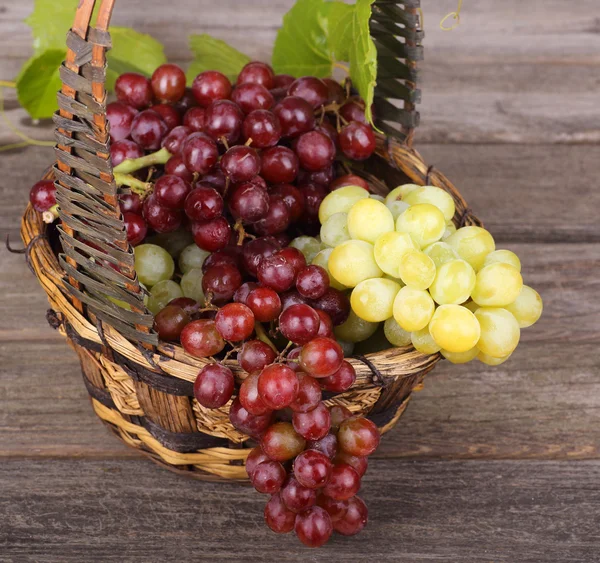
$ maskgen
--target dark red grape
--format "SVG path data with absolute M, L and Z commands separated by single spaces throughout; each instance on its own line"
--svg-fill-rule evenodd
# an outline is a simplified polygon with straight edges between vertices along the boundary
M 333 323 L 331 319 L 328 314 L 321 310 L 316 309 L 317 314 L 318 314 L 320 319 L 320 323 L 319 330 L 317 335 L 319 336 L 331 338 L 333 337 Z
M 243 123 L 243 137 L 246 141 L 251 139 L 251 146 L 262 149 L 276 146 L 281 137 L 281 125 L 276 115 L 270 111 L 264 110 L 255 110 L 248 114 Z
M 356 372 L 352 365 L 348 362 L 344 361 L 341 367 L 337 372 L 330 376 L 319 380 L 320 384 L 325 390 L 333 392 L 344 392 L 351 388 L 356 379 Z
M 335 145 L 327 135 L 318 131 L 311 131 L 300 136 L 296 145 L 296 150 L 301 166 L 310 171 L 318 171 L 330 166 L 335 157 Z
M 335 405 L 330 408 L 332 430 L 337 431 L 343 421 L 352 417 L 353 415 L 351 411 L 345 407 L 341 405 Z
M 211 254 L 207 257 L 202 265 L 202 270 L 204 273 L 210 268 L 216 266 L 227 265 L 231 265 L 239 269 L 240 261 L 238 256 L 227 247 L 225 249 L 215 252 Z
M 277 252 L 277 256 L 283 257 L 294 269 L 294 279 L 295 281 L 300 271 L 305 268 L 307 264 L 306 259 L 302 253 L 298 249 L 291 247 L 286 247 Z
M 143 208 L 143 216 L 149 226 L 158 233 L 167 233 L 172 232 L 178 229 L 182 222 L 182 215 L 180 211 L 161 206 L 153 194 L 144 201 Z
M 334 462 L 337 464 L 342 463 L 347 464 L 353 467 L 356 471 L 361 478 L 366 472 L 368 467 L 368 457 L 353 456 L 343 451 L 339 451 L 334 458 Z
M 370 191 L 368 182 L 359 176 L 352 174 L 348 174 L 339 177 L 330 184 L 330 189 L 331 191 L 347 186 L 358 186 L 363 188 L 368 191 Z
M 128 212 L 122 214 L 127 235 L 127 240 L 132 246 L 136 246 L 144 240 L 147 234 L 148 229 L 144 218 L 140 215 Z
M 263 236 L 280 234 L 286 230 L 289 226 L 291 221 L 289 208 L 282 197 L 277 195 L 269 195 L 269 208 L 266 216 L 254 224 L 254 229 L 256 233 Z
M 262 437 L 261 444 L 262 449 L 272 460 L 282 462 L 291 460 L 303 451 L 306 443 L 304 439 L 295 432 L 291 423 L 283 422 L 277 422 L 268 428 Z
M 206 109 L 205 120 L 205 131 L 209 135 L 216 141 L 223 144 L 223 141 L 230 145 L 236 143 L 241 135 L 242 125 L 244 116 L 237 104 L 228 100 L 219 100 L 214 102 Z
M 135 117 L 132 124 L 131 136 L 134 141 L 145 150 L 156 150 L 160 148 L 162 140 L 168 132 L 168 127 L 160 115 L 152 110 L 144 110 Z
M 273 95 L 263 86 L 259 84 L 245 83 L 236 87 L 232 94 L 232 101 L 238 104 L 246 115 L 255 110 L 268 110 L 273 106 L 274 102 Z
M 290 405 L 296 398 L 298 393 L 299 385 L 298 379 L 295 372 L 286 366 L 281 364 L 274 364 L 263 369 L 258 380 L 258 392 L 260 397 L 267 406 L 274 410 L 280 410 Z
M 345 156 L 353 160 L 361 161 L 367 159 L 374 153 L 376 146 L 376 139 L 374 134 L 372 128 L 368 125 L 354 121 L 342 128 L 339 137 L 340 147 Z
M 305 206 L 305 200 L 304 196 L 300 190 L 291 184 L 279 184 L 272 189 L 270 193 L 273 195 L 281 196 L 288 207 L 290 214 L 290 218 L 292 222 L 298 221 L 302 216 Z
M 258 380 L 260 374 L 255 372 L 251 374 L 243 381 L 239 391 L 239 399 L 243 407 L 252 415 L 263 415 L 273 411 L 270 407 L 266 405 L 260 396 L 258 390 Z
M 338 448 L 338 443 L 336 435 L 332 433 L 328 433 L 327 435 L 320 439 L 315 441 L 309 441 L 308 446 L 307 444 L 308 449 L 315 450 L 320 452 L 326 455 L 329 459 L 333 460 L 337 454 Z
M 150 110 L 155 112 L 160 115 L 163 120 L 167 126 L 167 129 L 169 132 L 176 127 L 181 125 L 181 117 L 179 113 L 173 106 L 165 104 L 159 104 L 151 107 Z
M 313 378 L 304 373 L 300 372 L 297 375 L 299 382 L 299 386 L 298 393 L 294 401 L 290 404 L 290 408 L 295 412 L 302 413 L 311 411 L 318 406 L 321 401 L 322 395 L 321 389 L 318 382 Z
M 226 305 L 218 311 L 215 320 L 216 327 L 218 331 L 225 340 L 236 342 L 248 339 L 254 331 L 254 316 L 252 312 L 246 305 L 239 303 L 231 303 Z
M 256 150 L 250 147 L 244 146 L 233 146 L 223 156 L 220 162 L 221 169 L 225 175 L 234 183 L 248 182 L 253 178 L 258 175 L 261 169 L 261 160 Z
M 204 131 L 205 118 L 205 114 L 206 110 L 202 107 L 193 107 L 188 110 L 185 115 L 183 121 L 184 125 L 190 128 L 191 131 L 200 132 Z
M 298 433 L 306 439 L 311 441 L 318 440 L 325 437 L 329 433 L 331 426 L 331 419 L 329 411 L 325 404 L 321 402 L 316 408 L 307 412 L 294 412 L 292 421 L 294 428 Z
M 185 74 L 181 68 L 174 64 L 163 64 L 153 73 L 151 81 L 153 91 L 156 98 L 162 102 L 167 102 L 171 103 L 176 102 L 184 96 L 186 87 L 186 78 Z
M 306 450 L 299 454 L 294 461 L 293 467 L 295 477 L 301 485 L 311 489 L 317 489 L 323 487 L 329 479 L 333 465 L 327 456 L 320 452 L 313 450 Z
M 268 64 L 260 62 L 251 62 L 245 65 L 239 74 L 237 81 L 237 85 L 240 85 L 248 83 L 262 85 L 268 90 L 274 87 L 274 73 L 272 69 Z
M 119 202 L 122 213 L 130 212 L 138 215 L 142 213 L 143 205 L 141 198 L 136 193 L 131 193 L 129 194 L 123 194 L 119 196 Z
M 134 73 L 124 73 L 116 81 L 115 86 L 115 90 L 118 100 L 128 104 L 137 109 L 147 108 L 152 103 L 153 95 L 151 81 L 144 76 Z
M 341 464 L 335 464 L 332 470 L 330 479 L 323 490 L 324 494 L 336 500 L 348 500 L 357 494 L 360 489 L 361 482 L 358 474 L 352 466 L 343 463 Z
M 347 501 L 338 501 L 326 496 L 322 494 L 317 497 L 317 505 L 321 507 L 327 511 L 333 523 L 340 520 L 346 513 L 348 505 Z
M 155 182 L 154 195 L 159 204 L 170 209 L 183 209 L 186 199 L 191 191 L 191 185 L 177 176 L 171 175 L 166 175 L 161 177 Z
M 203 133 L 199 132 L 189 136 L 183 146 L 182 153 L 185 164 L 189 171 L 201 174 L 206 174 L 216 165 L 219 155 L 217 145 L 210 137 Z
M 316 265 L 308 265 L 300 271 L 296 280 L 296 288 L 301 295 L 309 299 L 318 299 L 324 295 L 329 288 L 330 283 L 329 276 L 326 270 L 320 266 Z
M 341 107 L 339 112 L 341 117 L 349 123 L 352 122 L 357 122 L 368 125 L 368 123 L 365 114 L 365 104 L 363 100 L 359 98 L 351 98 Z
M 193 179 L 193 174 L 188 170 L 186 166 L 182 155 L 178 154 L 170 158 L 167 162 L 165 166 L 165 173 L 168 174 L 177 176 L 190 183 Z
M 309 184 L 301 187 L 301 190 L 305 198 L 305 203 L 306 219 L 314 221 L 318 221 L 318 214 L 321 203 L 328 193 L 328 191 L 324 186 L 316 184 Z
M 216 329 L 214 321 L 205 319 L 193 321 L 184 328 L 181 334 L 181 343 L 185 351 L 190 355 L 201 358 L 213 356 L 222 351 L 225 346 L 224 341 Z
M 126 139 L 130 135 L 133 121 L 138 112 L 134 107 L 126 103 L 117 101 L 109 104 L 106 107 L 106 116 L 110 126 L 110 138 L 113 143 L 119 141 Z
M 259 464 L 269 460 L 268 456 L 263 452 L 261 447 L 257 446 L 251 450 L 246 460 L 245 465 L 246 470 L 249 477 L 251 478 L 254 471 Z
M 229 209 L 234 218 L 240 220 L 246 224 L 251 224 L 256 222 L 263 218 L 267 215 L 269 208 L 269 198 L 267 194 L 264 190 L 252 183 L 247 182 L 236 186 L 229 199 Z
M 311 548 L 321 547 L 329 540 L 333 532 L 333 526 L 330 516 L 325 510 L 318 506 L 313 506 L 301 514 L 297 515 L 294 527 L 295 533 L 302 543 Z
M 350 311 L 350 302 L 347 296 L 342 292 L 331 287 L 324 295 L 313 302 L 312 305 L 316 308 L 326 312 L 330 317 L 334 325 L 338 326 L 344 323 L 348 318 Z
M 176 298 L 169 302 L 168 306 L 175 306 L 182 309 L 190 316 L 194 315 L 198 312 L 200 307 L 198 303 L 194 299 L 185 297 L 179 297 L 181 298 Z
M 344 536 L 350 536 L 355 535 L 362 531 L 366 525 L 368 520 L 368 510 L 365 504 L 360 497 L 356 496 L 346 501 L 346 509 L 342 517 L 333 523 L 334 530 Z
M 279 318 L 279 329 L 285 338 L 299 345 L 303 345 L 309 342 L 317 336 L 320 323 L 319 316 L 313 308 L 307 305 L 300 304 L 290 306 L 283 311 Z
M 207 270 L 202 279 L 202 286 L 207 298 L 210 293 L 214 304 L 219 304 L 225 303 L 231 300 L 235 292 L 242 283 L 242 277 L 239 271 L 235 266 L 229 265 L 215 266 Z
M 280 293 L 292 287 L 294 283 L 295 274 L 294 267 L 280 255 L 276 254 L 264 259 L 259 263 L 257 275 L 260 283 Z
M 295 80 L 293 76 L 285 74 L 277 74 L 274 78 L 273 88 L 284 88 L 287 90 L 290 86 Z
M 342 349 L 338 343 L 334 340 L 329 338 L 317 337 L 303 347 L 300 357 L 300 365 L 303 370 L 312 376 L 318 378 L 328 377 L 340 369 L 344 358 Z
M 31 189 L 29 199 L 30 197 L 30 202 L 34 209 L 40 213 L 47 211 L 56 204 L 56 189 L 53 181 L 49 180 L 44 180 L 36 183 Z
M 240 432 L 257 439 L 261 437 L 267 430 L 270 426 L 272 421 L 272 412 L 262 415 L 252 415 L 241 405 L 240 400 L 236 398 L 231 405 L 229 415 L 232 425 Z
M 197 76 L 193 83 L 192 89 L 194 96 L 199 104 L 204 107 L 208 107 L 213 102 L 219 100 L 229 99 L 232 91 L 232 87 L 228 78 L 220 72 L 214 71 L 205 71 Z
M 194 384 L 194 396 L 199 403 L 206 408 L 212 409 L 219 408 L 228 403 L 232 396 L 235 386 L 235 382 L 233 374 L 230 369 L 220 364 L 211 364 L 206 366 L 200 371 Z
M 185 202 L 185 212 L 189 219 L 193 221 L 207 221 L 218 218 L 222 215 L 224 207 L 224 202 L 219 192 L 208 184 L 196 184 L 196 187 L 188 195 Z
M 158 334 L 161 340 L 172 341 L 179 340 L 182 331 L 191 321 L 189 314 L 183 308 L 170 304 L 164 308 L 155 316 L 154 323 L 154 327 Z
M 262 190 L 266 192 L 268 191 L 268 187 L 266 182 L 262 176 L 256 176 L 249 182 L 251 183 L 262 189 Z
M 194 222 L 192 225 L 192 234 L 197 245 L 204 250 L 212 252 L 225 248 L 229 242 L 231 233 L 231 228 L 228 222 L 224 217 L 221 216 L 205 222 Z
M 279 492 L 271 497 L 265 508 L 264 515 L 265 520 L 268 526 L 273 532 L 281 534 L 291 532 L 294 528 L 296 517 L 295 513 L 286 508 L 282 501 Z
M 314 129 L 315 125 L 315 120 L 312 106 L 302 98 L 292 96 L 288 96 L 281 101 L 273 110 L 274 114 L 278 117 L 281 127 L 283 137 L 293 138 L 310 131 Z
M 291 149 L 281 146 L 277 146 L 266 149 L 262 154 L 262 163 L 261 174 L 266 181 L 274 184 L 291 183 L 295 180 L 298 173 L 299 165 L 298 159 L 296 155 Z
M 238 360 L 242 369 L 250 373 L 260 370 L 261 371 L 266 367 L 274 362 L 276 358 L 276 355 L 273 349 L 265 343 L 259 340 L 252 340 L 244 343 L 241 350 L 238 355 Z
M 191 108 L 197 106 L 197 102 L 195 98 L 191 87 L 186 87 L 183 97 L 173 105 L 182 116 Z
M 171 130 L 167 136 L 162 140 L 162 147 L 172 154 L 174 155 L 179 153 L 182 151 L 184 143 L 192 132 L 192 129 L 186 126 L 177 126 Z
M 340 83 L 333 79 L 329 78 L 324 78 L 323 81 L 326 85 L 328 90 L 327 103 L 329 104 L 334 103 L 341 104 L 345 101 L 346 97 L 346 93 L 343 87 Z
M 341 449 L 347 453 L 356 456 L 370 456 L 377 448 L 380 441 L 380 434 L 376 425 L 371 421 L 363 417 L 356 416 L 345 420 L 341 423 L 338 433 L 338 439 Z
M 130 159 L 135 159 L 144 156 L 144 151 L 138 144 L 130 140 L 126 139 L 112 143 L 110 149 L 112 167 L 116 167 L 124 161 Z
M 282 311 L 284 311 L 288 308 L 294 305 L 307 304 L 307 300 L 300 295 L 296 290 L 291 290 L 286 292 L 281 295 Z
M 211 171 L 204 175 L 199 179 L 199 183 L 209 184 L 217 190 L 222 195 L 225 191 L 226 183 L 226 179 L 220 168 L 216 167 Z
M 280 463 L 273 461 L 265 461 L 257 466 L 254 470 L 251 480 L 253 486 L 259 493 L 268 494 L 274 494 L 280 490 L 286 478 L 286 472 L 284 468 Z
M 278 246 L 272 241 L 265 238 L 258 238 L 249 242 L 243 246 L 242 256 L 244 267 L 248 273 L 254 276 L 257 275 L 259 263 L 264 259 L 275 254 L 278 250 Z
M 280 492 L 282 501 L 288 509 L 295 513 L 300 513 L 315 505 L 317 501 L 317 493 L 315 490 L 302 486 L 292 475 L 284 485 Z
M 330 165 L 324 169 L 312 172 L 304 169 L 300 169 L 297 180 L 299 185 L 312 184 L 316 184 L 328 187 L 333 180 L 334 176 L 334 166 Z
M 247 306 L 252 310 L 256 319 L 260 322 L 268 322 L 278 317 L 281 311 L 281 301 L 278 294 L 271 289 L 264 287 L 260 287 L 250 292 L 246 301 Z
M 320 107 L 327 102 L 329 95 L 328 87 L 325 82 L 315 77 L 307 76 L 295 80 L 289 87 L 288 92 L 288 96 L 297 96 L 307 101 L 315 109 Z

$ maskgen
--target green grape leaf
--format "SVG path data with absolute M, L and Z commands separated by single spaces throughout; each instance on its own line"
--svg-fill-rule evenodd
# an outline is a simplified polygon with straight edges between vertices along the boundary
M 34 55 L 39 56 L 49 49 L 61 49 L 65 50 L 66 36 L 73 23 L 78 4 L 78 0 L 35 0 L 34 10 L 25 21 L 31 28 L 34 38 Z
M 377 80 L 377 50 L 370 34 L 369 22 L 371 15 L 371 5 L 375 0 L 357 0 L 352 27 L 353 40 L 350 47 L 350 75 L 353 83 L 366 105 L 365 117 L 373 125 L 373 118 L 371 108 L 374 98 L 374 92 Z
M 65 49 L 49 49 L 40 55 L 35 56 L 26 63 L 17 81 L 17 94 L 20 103 L 34 119 L 50 118 L 57 109 L 57 92 L 61 89 L 62 85 L 59 73 L 59 68 L 65 58 Z
M 338 61 L 350 61 L 350 48 L 353 42 L 353 22 L 355 10 L 355 6 L 336 1 L 325 3 L 321 14 L 327 19 L 326 28 L 331 51 L 334 57 Z
M 299 76 L 310 75 L 320 77 L 330 76 L 332 72 L 333 60 L 327 34 L 328 20 L 323 0 L 297 0 L 294 6 L 283 18 L 283 24 L 277 35 L 274 48 L 272 62 L 275 72 Z
M 118 76 L 126 72 L 134 72 L 149 76 L 161 65 L 167 62 L 162 44 L 149 35 L 137 32 L 129 28 L 119 27 L 110 27 L 113 48 L 107 52 L 108 67 L 106 88 L 110 91 L 114 90 L 114 85 Z
M 232 82 L 237 76 L 241 70 L 251 59 L 223 41 L 215 38 L 207 34 L 200 35 L 192 35 L 190 38 L 190 47 L 194 55 L 194 60 L 191 64 L 187 72 L 188 83 L 192 83 L 197 75 L 207 70 L 216 70 L 226 75 Z

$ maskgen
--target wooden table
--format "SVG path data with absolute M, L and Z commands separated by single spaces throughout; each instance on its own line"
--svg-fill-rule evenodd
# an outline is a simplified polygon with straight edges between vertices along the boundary
M 245 487 L 193 482 L 157 468 L 108 434 L 92 413 L 73 353 L 45 322 L 46 298 L 20 256 L 0 252 L 0 562 L 14 562 L 319 561 L 569 562 L 598 561 L 600 544 L 600 211 L 600 3 L 596 0 L 481 0 L 465 3 L 461 27 L 450 33 L 439 31 L 438 20 L 455 7 L 452 0 L 425 2 L 427 45 L 422 126 L 417 138 L 419 151 L 453 180 L 502 246 L 517 251 L 523 260 L 525 281 L 540 290 L 547 308 L 539 325 L 524 332 L 522 343 L 510 361 L 500 367 L 439 365 L 394 432 L 387 436 L 364 482 L 364 495 L 371 508 L 371 522 L 363 534 L 353 539 L 335 539 L 321 552 L 305 550 L 292 536 L 276 537 L 262 523 L 263 498 Z M 277 26 L 292 0 L 195 0 L 167 4 L 158 0 L 130 0 L 119 3 L 114 22 L 151 33 L 164 42 L 169 56 L 179 62 L 189 57 L 183 38 L 193 32 L 210 32 L 267 61 Z M 1 155 L 0 233 L 17 241 L 19 220 L 29 189 L 52 160 L 51 148 L 31 148 Z M 33 0 L 0 0 L 0 79 L 11 79 L 31 52 L 29 29 L 21 22 L 32 9 Z M 52 138 L 49 124 L 33 125 L 8 91 L 8 119 L 35 138 Z M 2 122 L 0 145 L 17 140 Z

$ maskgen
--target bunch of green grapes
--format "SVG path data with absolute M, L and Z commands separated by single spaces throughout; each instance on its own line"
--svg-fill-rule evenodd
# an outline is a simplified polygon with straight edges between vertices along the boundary
M 386 341 L 397 347 L 411 346 L 426 354 L 440 353 L 454 363 L 465 363 L 476 358 L 489 365 L 499 365 L 510 357 L 520 339 L 520 330 L 534 324 L 542 314 L 542 299 L 536 291 L 523 283 L 520 259 L 510 250 L 497 250 L 492 234 L 480 227 L 470 226 L 457 229 L 453 223 L 455 205 L 451 196 L 440 188 L 429 186 L 403 185 L 391 191 L 385 199 L 371 195 L 363 187 L 349 186 L 332 191 L 321 204 L 319 214 L 322 227 L 319 239 L 306 237 L 293 243 L 310 255 L 310 260 L 326 269 L 335 288 L 349 292 L 353 312 L 345 323 L 336 329 L 336 336 L 343 341 L 357 344 L 374 336 L 382 322 Z

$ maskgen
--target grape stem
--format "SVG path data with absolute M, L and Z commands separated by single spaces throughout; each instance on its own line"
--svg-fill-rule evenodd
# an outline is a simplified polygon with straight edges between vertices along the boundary
M 290 341 L 285 348 L 278 356 L 276 360 L 276 362 L 278 362 L 282 360 L 287 354 L 290 349 L 294 346 L 294 343 Z
M 136 159 L 127 159 L 114 168 L 113 172 L 116 174 L 131 174 L 142 169 L 147 167 L 166 164 L 172 156 L 167 149 L 163 148 L 158 151 Z
M 263 326 L 260 322 L 255 322 L 255 330 L 257 338 L 269 346 L 278 354 L 280 353 L 269 337 L 266 332 Z
M 135 193 L 143 199 L 147 197 L 153 191 L 154 185 L 150 182 L 145 182 L 136 178 L 130 174 L 119 173 L 115 172 L 113 176 L 118 187 L 127 186 Z
M 58 209 L 59 209 L 58 204 L 56 204 L 42 214 L 42 216 L 44 223 L 48 224 L 52 224 L 59 216 Z

